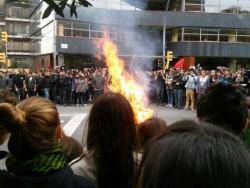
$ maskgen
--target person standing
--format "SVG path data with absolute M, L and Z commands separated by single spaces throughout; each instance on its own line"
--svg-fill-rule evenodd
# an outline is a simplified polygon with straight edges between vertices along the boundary
M 163 103 L 164 95 L 165 82 L 164 78 L 163 73 L 162 71 L 159 71 L 156 76 L 155 79 L 156 88 L 157 104 L 158 105 Z
M 1 96 L 5 97 L 7 94 L 8 85 L 8 81 L 3 71 L 0 71 L 0 96 Z
M 21 70 L 20 69 L 16 75 L 15 75 L 13 79 L 13 83 L 16 95 L 18 96 L 19 100 L 20 101 L 24 101 L 22 100 L 26 99 L 25 90 L 25 76 Z
M 183 81 L 186 81 L 186 86 L 185 84 L 186 92 L 186 103 L 185 108 L 186 110 L 189 109 L 190 105 L 189 102 L 191 102 L 191 110 L 194 111 L 195 105 L 195 92 L 197 80 L 197 77 L 193 69 L 190 69 L 187 75 L 183 77 Z
M 70 74 L 68 72 L 64 78 L 63 83 L 63 105 L 69 105 L 71 100 L 71 93 L 72 79 Z
M 66 73 L 62 72 L 59 74 L 58 83 L 58 88 L 59 102 L 58 100 L 59 104 L 63 105 L 64 103 L 63 104 L 64 100 L 63 92 L 64 82 L 65 74 Z
M 82 105 L 83 104 L 86 108 L 87 104 L 87 96 L 88 82 L 86 78 L 84 78 L 84 75 L 80 75 L 80 77 L 81 78 L 77 79 L 76 84 L 76 90 L 78 102 L 78 106 Z
M 183 77 L 182 74 L 178 71 L 174 73 L 173 82 L 174 98 L 175 104 L 175 108 L 181 109 L 183 104 L 183 95 L 185 88 L 183 80 L 182 81 Z
M 71 95 L 72 100 L 72 104 L 75 105 L 77 104 L 77 96 L 76 92 L 77 84 L 76 83 L 79 78 L 79 76 L 78 75 L 74 75 L 73 79 L 72 80 L 72 88 L 71 86 L 72 92 L 72 97 Z
M 196 90 L 198 95 L 198 99 L 200 95 L 204 93 L 206 88 L 210 85 L 210 81 L 209 76 L 208 77 L 205 70 L 202 70 L 200 77 L 199 75 L 197 79 Z
M 95 76 L 93 78 L 93 82 L 94 90 L 95 100 L 104 93 L 104 91 L 105 79 L 103 77 L 101 72 L 100 71 L 96 71 Z
M 36 77 L 34 73 L 29 73 L 27 78 L 25 80 L 26 91 L 28 95 L 28 97 L 36 96 L 37 92 L 36 94 L 37 82 Z
M 47 99 L 49 99 L 49 89 L 50 85 L 49 84 L 49 80 L 48 76 L 45 76 L 47 75 L 43 72 L 41 75 L 40 80 L 38 86 L 38 87 L 42 93 L 40 94 Z
M 57 104 L 58 102 L 59 104 L 59 96 L 58 92 L 59 84 L 58 79 L 59 81 L 59 74 L 55 72 L 51 74 L 50 83 L 51 94 L 52 94 L 51 98 L 53 101 L 53 102 Z
M 167 94 L 168 102 L 167 106 L 171 108 L 173 107 L 174 98 L 173 85 L 173 73 L 171 70 L 167 73 L 165 82 L 166 84 L 166 90 Z

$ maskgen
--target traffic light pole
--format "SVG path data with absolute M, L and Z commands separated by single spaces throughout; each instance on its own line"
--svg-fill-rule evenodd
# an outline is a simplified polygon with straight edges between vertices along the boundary
M 164 17 L 163 30 L 163 50 L 162 48 L 163 52 L 163 66 L 165 69 L 166 63 L 166 57 L 165 59 L 166 55 L 166 51 L 167 47 L 166 36 L 167 22 L 166 24 L 167 19 L 167 15 L 171 0 L 168 0 L 166 6 Z
M 5 58 L 6 56 L 5 61 L 7 62 L 5 62 L 8 69 L 8 61 L 7 48 L 7 40 L 5 43 Z

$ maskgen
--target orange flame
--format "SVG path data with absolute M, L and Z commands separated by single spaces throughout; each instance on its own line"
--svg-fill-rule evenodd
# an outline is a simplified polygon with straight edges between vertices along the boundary
M 129 101 L 133 109 L 138 123 L 142 122 L 149 118 L 153 117 L 153 110 L 149 109 L 150 108 L 145 107 L 145 102 L 147 98 L 142 87 L 134 80 L 133 76 L 128 73 L 125 69 L 124 66 L 125 64 L 123 60 L 119 58 L 117 54 L 118 50 L 116 45 L 107 37 L 101 41 L 101 44 L 102 52 L 105 57 L 106 64 L 108 68 L 109 73 L 112 79 L 112 82 L 110 86 L 110 89 L 114 92 L 120 93 L 124 95 Z

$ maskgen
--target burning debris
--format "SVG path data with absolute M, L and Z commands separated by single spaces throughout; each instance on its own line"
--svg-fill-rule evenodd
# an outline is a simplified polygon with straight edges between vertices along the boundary
M 132 75 L 128 73 L 125 69 L 125 64 L 123 60 L 119 58 L 117 54 L 118 50 L 116 44 L 113 43 L 109 38 L 110 37 L 105 37 L 105 39 L 102 39 L 100 43 L 98 45 L 101 49 L 102 50 L 102 54 L 105 58 L 105 62 L 108 68 L 109 73 L 112 78 L 112 81 L 109 87 L 113 92 L 115 92 L 123 94 L 129 101 L 134 111 L 136 118 L 137 122 L 139 123 L 153 116 L 153 110 L 150 109 L 145 106 L 147 102 L 147 97 L 144 91 L 142 86 L 137 83 L 136 82 Z

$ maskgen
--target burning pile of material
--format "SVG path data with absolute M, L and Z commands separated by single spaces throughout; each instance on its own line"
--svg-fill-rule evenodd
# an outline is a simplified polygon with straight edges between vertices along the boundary
M 104 55 L 106 64 L 108 68 L 109 73 L 112 78 L 112 81 L 109 87 L 114 92 L 120 93 L 124 95 L 129 101 L 134 111 L 136 118 L 137 122 L 139 123 L 153 116 L 153 110 L 150 109 L 145 106 L 146 101 L 147 103 L 147 98 L 142 86 L 141 86 L 137 83 L 136 82 L 132 75 L 129 74 L 125 69 L 124 65 L 124 61 L 118 57 L 117 53 L 118 51 L 117 47 L 108 37 L 104 38 L 99 45 L 102 49 L 102 55 Z

